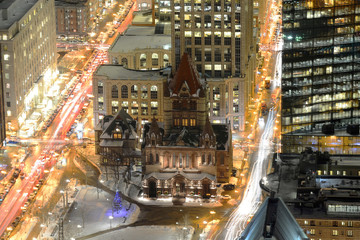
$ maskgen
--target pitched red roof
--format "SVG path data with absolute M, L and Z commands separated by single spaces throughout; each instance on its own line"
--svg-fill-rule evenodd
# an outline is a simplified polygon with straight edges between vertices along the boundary
M 197 93 L 198 89 L 202 90 L 202 86 L 200 82 L 200 79 L 199 75 L 197 71 L 192 63 L 190 56 L 186 53 L 184 53 L 182 57 L 178 68 L 176 73 L 174 77 L 171 81 L 169 85 L 170 88 L 174 94 L 178 94 L 179 93 L 184 82 L 186 82 L 188 87 L 189 87 L 190 93 L 191 95 Z

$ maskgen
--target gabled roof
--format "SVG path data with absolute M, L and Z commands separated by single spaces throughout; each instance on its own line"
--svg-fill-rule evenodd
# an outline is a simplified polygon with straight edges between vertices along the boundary
M 188 88 L 191 95 L 198 95 L 200 91 L 204 91 L 201 84 L 199 75 L 193 64 L 192 64 L 190 56 L 186 53 L 184 53 L 182 57 L 178 68 L 176 73 L 174 77 L 169 84 L 169 87 L 173 94 L 179 94 L 180 91 L 184 83 Z
M 199 143 L 198 135 L 190 133 L 188 129 L 186 127 L 182 127 L 184 128 L 178 133 L 174 133 L 170 134 L 169 139 L 170 141 L 169 146 L 180 146 L 197 147 Z
M 109 123 L 103 132 L 100 137 L 100 139 L 111 139 L 112 137 L 112 132 L 118 124 L 122 131 L 123 132 L 128 129 L 130 134 L 130 136 L 136 137 L 136 134 L 134 130 L 134 126 L 131 125 L 133 122 L 134 121 L 132 117 L 122 109 L 110 120 L 110 122 Z

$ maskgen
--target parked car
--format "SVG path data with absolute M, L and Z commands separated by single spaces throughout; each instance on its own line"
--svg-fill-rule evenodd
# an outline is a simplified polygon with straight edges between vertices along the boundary
M 223 200 L 230 200 L 231 198 L 231 196 L 229 195 L 222 195 L 221 198 Z
M 225 184 L 223 187 L 224 190 L 234 190 L 235 189 L 235 185 L 233 184 Z

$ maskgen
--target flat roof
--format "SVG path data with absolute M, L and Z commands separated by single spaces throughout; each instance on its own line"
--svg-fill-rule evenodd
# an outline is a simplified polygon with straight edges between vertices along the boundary
M 310 132 L 306 131 L 302 132 L 300 131 L 296 132 L 296 131 L 284 134 L 282 135 L 287 136 L 324 136 L 329 137 L 333 136 L 340 137 L 359 137 L 359 135 L 352 135 L 346 132 L 346 130 L 340 129 L 335 129 L 334 134 L 335 135 L 331 135 L 325 134 L 321 131 L 316 131 Z
M 149 36 L 120 36 L 117 40 L 116 42 L 109 51 L 110 52 L 128 52 L 132 51 L 136 49 L 143 49 L 147 48 L 156 49 L 167 49 L 167 50 L 171 48 L 171 36 L 163 35 L 151 35 Z
M 7 12 L 7 16 L 8 18 L 6 20 L 1 17 L 0 20 L 0 30 L 6 30 L 16 22 L 20 20 L 38 1 L 39 0 L 26 0 L 28 1 L 20 0 L 2 0 L 0 3 L 0 10 L 3 11 L 9 11 Z
M 162 76 L 164 75 L 160 75 L 160 72 L 168 71 L 170 69 L 169 68 L 157 70 L 132 70 L 125 68 L 121 65 L 100 65 L 96 71 L 94 75 L 99 76 L 105 76 L 112 80 L 157 80 L 164 77 Z
M 132 22 L 134 24 L 151 24 L 153 22 L 152 15 L 152 11 L 150 10 L 146 10 L 144 11 L 140 11 L 134 12 L 134 16 Z
M 55 2 L 55 6 L 62 6 L 75 7 L 84 6 L 84 8 L 87 1 L 88 0 L 79 0 L 71 2 L 72 1 L 56 0 Z
M 129 26 L 126 30 L 124 34 L 124 35 L 129 36 L 139 36 L 154 35 L 155 31 L 155 26 Z
M 124 35 L 120 35 L 115 41 L 109 50 L 109 52 L 121 52 L 123 53 L 130 52 L 136 49 L 154 48 L 154 49 L 158 48 L 163 49 L 171 49 L 171 34 L 155 34 L 155 26 L 131 26 L 125 31 Z

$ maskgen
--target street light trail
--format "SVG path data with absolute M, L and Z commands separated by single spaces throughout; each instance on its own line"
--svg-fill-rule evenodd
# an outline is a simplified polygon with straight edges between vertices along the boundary
M 254 215 L 261 203 L 261 189 L 259 183 L 260 181 L 266 173 L 267 161 L 269 155 L 271 151 L 272 140 L 273 136 L 273 130 L 276 117 L 276 112 L 274 109 L 270 109 L 267 122 L 260 140 L 258 154 L 256 162 L 255 162 L 250 175 L 250 179 L 248 184 L 242 201 L 236 209 L 231 215 L 228 222 L 225 227 L 226 231 L 225 240 L 231 240 L 236 239 L 246 227 L 247 221 L 251 215 Z
M 17 180 L 13 187 L 11 188 L 9 193 L 0 207 L 0 236 L 3 234 L 9 225 L 19 213 L 20 209 L 26 201 L 29 195 L 33 190 L 33 186 L 44 172 L 44 168 L 40 158 L 38 158 L 33 165 L 29 174 L 24 180 Z M 73 111 L 75 107 L 82 104 L 81 97 L 87 95 L 88 91 L 92 89 L 90 83 L 91 79 L 90 75 L 95 71 L 98 65 L 104 63 L 104 52 L 100 51 L 99 52 L 92 63 L 91 72 L 83 77 L 85 84 L 77 94 L 73 97 L 73 101 L 68 99 L 69 104 L 65 104 L 61 112 L 56 118 L 60 118 L 60 122 L 47 144 L 47 150 L 44 150 L 45 156 L 49 155 L 49 150 L 54 149 L 59 139 L 62 140 L 65 138 L 65 134 L 71 126 L 80 110 L 79 107 L 74 115 Z M 77 84 L 81 84 L 81 80 L 80 82 Z M 94 60 L 98 59 L 98 61 Z

